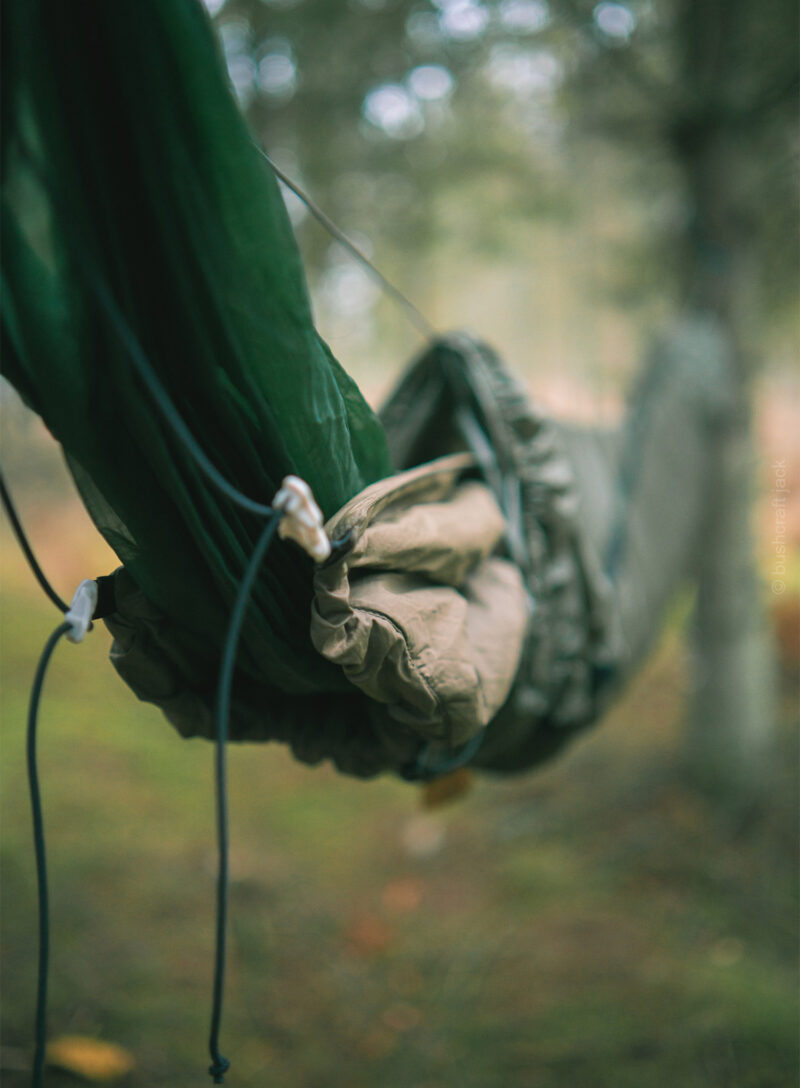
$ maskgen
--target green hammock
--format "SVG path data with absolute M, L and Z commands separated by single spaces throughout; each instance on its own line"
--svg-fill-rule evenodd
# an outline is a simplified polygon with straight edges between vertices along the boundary
M 3 4 L 3 321 L 4 373 L 62 445 L 79 491 L 94 521 L 141 589 L 174 624 L 175 653 L 190 674 L 216 672 L 222 635 L 239 582 L 262 523 L 214 491 L 158 412 L 132 365 L 124 335 L 132 333 L 192 432 L 228 481 L 256 501 L 268 504 L 287 472 L 313 481 L 318 503 L 329 516 L 361 488 L 391 471 L 383 431 L 367 404 L 314 329 L 302 267 L 276 180 L 251 140 L 232 95 L 207 15 L 193 0 L 136 0 L 135 4 L 27 0 Z M 239 670 L 267 687 L 298 695 L 347 690 L 348 684 L 311 646 L 307 629 L 312 563 L 297 549 L 277 541 L 255 587 L 238 662 Z
M 617 474 L 618 443 L 558 426 L 534 409 L 491 350 L 462 335 L 431 343 L 411 368 L 377 418 L 314 329 L 302 266 L 274 173 L 251 140 L 230 89 L 207 14 L 196 0 L 81 1 L 9 0 L 3 5 L 2 251 L 2 331 L 5 374 L 61 444 L 84 503 L 125 568 L 118 582 L 133 613 L 110 616 L 119 669 L 139 696 L 157 703 L 184 734 L 214 735 L 209 708 L 230 610 L 264 521 L 216 490 L 156 404 L 133 361 L 145 358 L 191 433 L 225 479 L 257 504 L 268 504 L 290 472 L 308 480 L 327 519 L 375 481 L 452 451 L 471 449 L 506 521 L 504 554 L 520 570 L 533 610 L 513 687 L 483 736 L 457 758 L 507 773 L 539 763 L 595 718 L 655 638 L 666 603 L 688 568 L 707 485 L 709 422 L 726 387 L 725 345 L 707 319 L 691 318 L 655 352 L 635 400 Z M 314 564 L 296 546 L 277 540 L 258 574 L 240 642 L 230 738 L 282 741 L 308 763 L 328 757 L 349 774 L 367 775 L 390 769 L 418 778 L 426 736 L 408 736 L 310 642 Z M 123 659 L 132 644 L 142 659 L 131 672 Z M 662 502 L 669 487 L 680 491 L 680 503 Z M 448 765 L 447 744 L 433 765 Z

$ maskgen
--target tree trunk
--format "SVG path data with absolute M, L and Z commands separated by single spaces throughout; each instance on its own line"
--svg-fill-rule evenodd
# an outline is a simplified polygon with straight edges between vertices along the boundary
M 692 630 L 692 694 L 686 752 L 694 777 L 739 801 L 754 796 L 766 781 L 776 721 L 771 641 L 766 620 L 766 601 L 755 559 L 752 526 L 755 456 L 751 422 L 752 385 L 759 362 L 759 270 L 753 247 L 756 140 L 753 127 L 759 124 L 755 111 L 748 122 L 735 98 L 737 54 L 727 36 L 735 31 L 743 0 L 726 3 L 687 3 L 677 27 L 685 65 L 685 112 L 674 129 L 674 148 L 683 172 L 690 212 L 685 247 L 684 290 L 687 307 L 713 315 L 730 347 L 735 405 L 723 424 L 714 430 L 709 448 L 709 489 L 698 551 L 698 590 Z
M 751 526 L 753 446 L 747 419 L 739 415 L 715 437 L 711 451 L 710 486 L 699 550 L 698 587 L 692 627 L 692 687 L 687 745 L 687 754 L 692 775 L 701 785 L 729 795 L 732 800 L 744 803 L 756 797 L 768 779 L 776 718 L 773 667 L 774 658 L 765 615 L 765 595 L 754 557 Z

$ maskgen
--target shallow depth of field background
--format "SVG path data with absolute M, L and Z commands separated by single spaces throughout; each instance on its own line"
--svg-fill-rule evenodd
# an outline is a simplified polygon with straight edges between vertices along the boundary
M 768 787 L 756 803 L 704 793 L 695 787 L 684 735 L 687 676 L 684 631 L 692 594 L 679 594 L 657 653 L 607 720 L 549 768 L 517 779 L 483 778 L 451 805 L 426 809 L 417 788 L 388 779 L 366 784 L 295 764 L 280 747 L 232 748 L 230 759 L 232 865 L 229 966 L 222 1049 L 233 1061 L 229 1085 L 319 1088 L 792 1088 L 798 1077 L 797 681 L 800 664 L 800 460 L 794 263 L 786 233 L 785 187 L 795 159 L 776 131 L 752 177 L 754 260 L 762 278 L 747 346 L 755 357 L 755 535 L 773 632 L 780 713 Z M 688 215 L 678 167 L 655 138 L 650 106 L 614 80 L 628 54 L 648 78 L 669 79 L 668 3 L 546 5 L 543 0 L 354 1 L 210 0 L 238 95 L 258 137 L 438 326 L 471 328 L 498 348 L 537 398 L 563 416 L 611 425 L 621 417 L 628 385 L 654 331 L 677 310 L 682 293 L 680 239 Z M 41 707 L 40 746 L 52 900 L 50 1034 L 113 1042 L 128 1053 L 133 1068 L 118 1082 L 133 1088 L 202 1085 L 211 986 L 215 859 L 211 746 L 181 740 L 154 709 L 137 703 L 106 662 L 109 638 L 101 624 L 81 647 L 59 646 Z M 36 659 L 58 617 L 35 585 L 3 520 L 0 535 L 2 570 L 2 1084 L 26 1084 L 31 1049 L 36 960 L 35 884 L 24 765 L 25 708 Z M 81 580 L 113 569 L 116 561 L 82 512 L 52 440 L 6 386 L 2 391 L 2 462 L 38 556 L 62 596 Z M 321 331 L 371 400 L 378 402 L 418 344 L 414 332 L 292 200 Z M 769 592 L 775 565 L 775 464 L 787 463 L 789 562 L 782 592 Z M 48 1071 L 47 1084 L 88 1083 L 89 1066 Z M 775 24 L 753 64 L 766 73 L 783 31 Z M 592 50 L 612 73 L 595 85 L 582 80 Z M 619 141 L 608 117 L 624 117 L 635 137 Z

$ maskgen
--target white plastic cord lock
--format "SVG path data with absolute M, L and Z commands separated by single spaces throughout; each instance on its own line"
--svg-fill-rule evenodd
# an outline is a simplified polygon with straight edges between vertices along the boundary
M 97 582 L 93 580 L 84 580 L 77 587 L 70 606 L 64 617 L 65 621 L 71 624 L 71 630 L 66 635 L 67 640 L 74 643 L 81 643 L 91 626 L 92 617 L 97 606 L 98 596 Z
M 331 552 L 331 544 L 323 528 L 323 515 L 308 484 L 297 476 L 286 476 L 272 503 L 273 508 L 285 512 L 278 525 L 278 533 L 281 538 L 294 540 L 317 562 L 321 562 L 328 558 Z

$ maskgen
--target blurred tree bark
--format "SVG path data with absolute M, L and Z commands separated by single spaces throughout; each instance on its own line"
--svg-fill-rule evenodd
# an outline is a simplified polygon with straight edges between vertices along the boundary
M 687 754 L 694 777 L 739 799 L 758 793 L 767 779 L 776 717 L 772 648 L 766 614 L 766 597 L 757 568 L 751 520 L 756 457 L 752 434 L 752 382 L 761 365 L 763 285 L 758 247 L 765 192 L 759 180 L 764 142 L 774 137 L 776 126 L 795 105 L 797 85 L 793 4 L 778 0 L 756 5 L 747 0 L 680 0 L 675 23 L 676 49 L 682 84 L 681 104 L 668 135 L 685 183 L 689 207 L 682 268 L 684 306 L 715 316 L 725 338 L 732 372 L 733 409 L 714 436 L 709 492 L 698 548 L 698 590 L 692 626 L 692 685 Z

